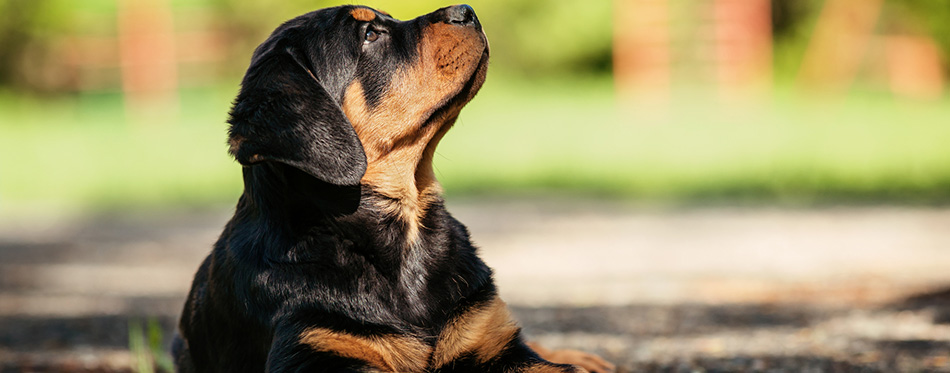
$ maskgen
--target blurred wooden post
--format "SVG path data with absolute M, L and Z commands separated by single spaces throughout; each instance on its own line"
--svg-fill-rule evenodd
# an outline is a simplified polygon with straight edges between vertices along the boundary
M 803 63 L 799 76 L 799 84 L 811 88 L 833 92 L 843 92 L 851 85 L 858 73 L 867 50 L 882 7 L 882 0 L 826 0 L 805 54 Z
M 624 100 L 637 100 L 645 104 L 660 104 L 669 101 L 671 87 L 671 66 L 670 13 L 668 0 L 614 0 L 614 11 L 613 51 L 614 81 L 619 96 Z
M 178 81 L 174 25 L 169 0 L 118 0 L 118 31 L 119 53 L 122 85 L 127 111 L 138 119 L 153 119 L 176 113 L 178 103 Z
M 770 0 L 716 0 L 713 7 L 715 56 L 716 66 L 715 70 L 717 87 L 721 95 L 727 98 L 746 94 L 767 92 L 771 86 L 772 70 L 772 41 Z
M 945 80 L 939 46 L 931 37 L 920 35 L 891 35 L 884 38 L 886 58 L 886 71 L 890 90 L 896 95 L 908 98 L 922 100 L 937 100 L 943 96 Z

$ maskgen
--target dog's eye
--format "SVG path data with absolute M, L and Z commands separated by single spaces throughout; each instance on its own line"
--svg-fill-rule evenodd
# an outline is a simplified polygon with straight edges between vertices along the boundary
M 380 33 L 374 30 L 370 29 L 368 29 L 365 34 L 364 39 L 365 42 L 370 43 L 375 41 L 379 38 L 380 34 Z

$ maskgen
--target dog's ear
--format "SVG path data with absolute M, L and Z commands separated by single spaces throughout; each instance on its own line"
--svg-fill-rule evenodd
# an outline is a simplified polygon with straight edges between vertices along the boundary
M 265 42 L 256 51 L 242 83 L 241 91 L 231 111 L 229 137 L 230 151 L 237 161 L 246 166 L 265 161 L 275 161 L 293 166 L 323 181 L 337 185 L 358 185 L 367 165 L 365 153 L 355 131 L 337 102 L 314 75 L 311 67 L 292 46 L 278 39 Z

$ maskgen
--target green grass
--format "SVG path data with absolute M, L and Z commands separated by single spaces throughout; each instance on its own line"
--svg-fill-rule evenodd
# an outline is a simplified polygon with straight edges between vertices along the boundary
M 142 323 L 137 320 L 130 320 L 128 324 L 128 328 L 129 350 L 133 358 L 132 367 L 132 371 L 138 373 L 175 372 L 174 363 L 169 353 L 164 350 L 165 340 L 161 325 L 156 319 L 152 318 L 147 320 L 147 326 L 143 328 Z
M 75 102 L 26 103 L 29 107 L 9 107 L 0 114 L 0 137 L 0 206 L 13 210 L 108 209 L 216 204 L 236 200 L 241 188 L 240 168 L 229 159 L 226 152 L 224 121 L 230 98 L 218 93 L 196 92 L 182 96 L 182 104 L 178 114 L 139 122 L 126 121 L 120 98 L 107 96 L 84 97 Z
M 680 94 L 665 108 L 649 110 L 617 101 L 607 80 L 526 83 L 494 75 L 441 145 L 436 160 L 437 172 L 449 195 L 567 193 L 677 203 L 713 201 L 806 204 L 833 202 L 940 204 L 950 200 L 950 107 L 945 103 L 910 103 L 872 95 L 853 95 L 828 104 L 783 92 L 770 99 L 743 103 L 724 103 L 707 94 Z M 183 93 L 178 114 L 142 121 L 128 121 L 117 95 L 91 95 L 69 100 L 45 101 L 0 95 L 0 210 L 18 212 L 43 210 L 205 206 L 234 203 L 241 189 L 240 167 L 226 155 L 224 119 L 235 89 Z
M 665 108 L 650 110 L 621 102 L 597 85 L 566 88 L 518 86 L 481 95 L 468 109 L 467 115 L 442 144 L 438 168 L 449 193 L 513 191 L 533 192 L 544 189 L 675 203 L 719 201 L 796 204 L 837 203 L 943 203 L 950 200 L 950 132 L 950 108 L 944 103 L 909 103 L 871 95 L 842 98 L 831 104 L 780 93 L 773 99 L 728 104 L 704 94 L 679 96 Z

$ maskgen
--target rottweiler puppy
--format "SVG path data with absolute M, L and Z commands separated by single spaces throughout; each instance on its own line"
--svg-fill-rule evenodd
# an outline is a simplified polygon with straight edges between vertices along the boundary
M 244 189 L 234 215 L 196 274 L 172 350 L 180 372 L 304 371 L 361 372 L 580 372 L 584 367 L 548 362 L 526 345 L 504 302 L 498 298 L 490 268 L 477 257 L 466 228 L 445 210 L 431 162 L 437 144 L 484 82 L 489 56 L 487 41 L 472 7 L 461 5 L 441 9 L 405 22 L 364 6 L 345 6 L 318 10 L 293 19 L 278 27 L 255 51 L 230 114 L 229 151 L 243 167 Z M 610 365 L 592 354 L 552 354 L 595 371 L 611 370 Z

